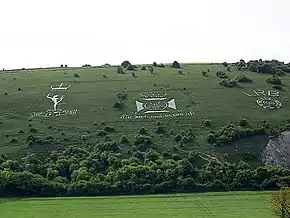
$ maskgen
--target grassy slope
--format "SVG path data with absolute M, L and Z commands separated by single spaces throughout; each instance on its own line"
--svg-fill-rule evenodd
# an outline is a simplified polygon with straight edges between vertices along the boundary
M 153 132 L 156 127 L 156 120 L 134 120 L 130 121 L 120 119 L 121 114 L 112 107 L 118 92 L 125 92 L 129 95 L 126 104 L 125 113 L 129 114 L 136 111 L 134 99 L 141 99 L 140 92 L 157 91 L 167 92 L 167 96 L 175 98 L 178 109 L 193 109 L 196 115 L 188 117 L 169 118 L 162 120 L 168 131 L 174 130 L 174 134 L 161 136 L 152 133 L 158 150 L 169 150 L 174 145 L 173 136 L 181 130 L 187 131 L 191 126 L 198 137 L 198 141 L 190 144 L 181 149 L 186 150 L 192 149 L 209 152 L 211 147 L 205 143 L 204 137 L 209 129 L 217 129 L 229 121 L 235 122 L 242 118 L 248 118 L 253 126 L 266 119 L 274 123 L 278 123 L 290 117 L 288 113 L 290 107 L 288 103 L 290 79 L 289 75 L 282 78 L 285 90 L 281 95 L 280 100 L 284 107 L 275 111 L 261 108 L 256 104 L 256 98 L 243 95 L 243 91 L 250 92 L 254 89 L 271 89 L 271 85 L 265 82 L 267 76 L 248 72 L 243 73 L 252 79 L 253 83 L 242 84 L 237 88 L 226 88 L 219 86 L 216 70 L 226 70 L 222 65 L 183 65 L 184 75 L 180 75 L 176 70 L 169 68 L 160 68 L 155 71 L 156 75 L 152 75 L 147 71 L 136 71 L 137 78 L 132 77 L 131 73 L 121 75 L 116 73 L 116 68 L 79 68 L 32 70 L 25 70 L 12 73 L 0 73 L 0 114 L 3 122 L 0 126 L 0 152 L 10 152 L 27 150 L 25 143 L 30 124 L 39 131 L 36 135 L 45 136 L 50 135 L 60 140 L 68 139 L 79 145 L 82 143 L 81 135 L 85 134 L 89 136 L 89 142 L 94 143 L 103 139 L 96 136 L 96 131 L 103 128 L 101 121 L 106 120 L 108 124 L 114 126 L 118 133 L 111 134 L 111 138 L 119 138 L 125 134 L 132 140 L 142 125 Z M 59 118 L 35 118 L 29 123 L 28 116 L 34 111 L 39 112 L 52 108 L 52 102 L 45 97 L 50 92 L 50 85 L 62 83 L 73 85 L 65 94 L 63 108 L 72 109 L 76 107 L 79 111 L 77 116 L 63 116 Z M 202 127 L 205 119 L 211 119 L 214 124 L 212 128 Z M 34 151 L 45 152 L 45 146 L 33 146 Z M 209 77 L 203 77 L 201 71 L 206 70 L 210 68 Z M 235 71 L 229 73 L 231 79 L 241 73 Z M 9 144 L 11 138 L 17 138 L 20 143 Z M 78 73 L 81 78 L 74 78 L 73 73 Z M 18 134 L 19 129 L 25 130 L 25 134 Z M 127 147 L 123 145 L 122 150 L 126 153 Z M 108 78 L 103 78 L 102 73 L 106 74 Z M 53 129 L 47 129 L 50 124 Z M 93 125 L 94 121 L 99 125 Z M 24 90 L 19 92 L 18 88 Z M 7 92 L 7 97 L 3 94 Z M 65 132 L 65 136 L 60 134 Z
M 127 218 L 134 217 L 146 218 L 177 217 L 181 218 L 192 217 L 209 217 L 224 218 L 228 217 L 235 218 L 241 217 L 254 218 L 262 217 L 265 218 L 270 218 L 274 217 L 271 213 L 268 202 L 270 196 L 270 192 L 231 192 L 227 193 L 216 193 L 177 195 L 158 195 L 152 196 L 148 195 L 142 196 L 85 198 L 57 198 L 53 199 L 49 198 L 32 199 L 0 201 L 0 205 L 1 217 L 10 218 L 34 218 L 38 217 L 47 218 L 57 217 L 61 218 L 101 217 Z

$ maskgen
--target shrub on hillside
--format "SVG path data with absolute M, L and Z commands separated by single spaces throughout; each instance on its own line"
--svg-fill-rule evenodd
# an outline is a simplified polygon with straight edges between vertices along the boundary
M 130 65 L 132 64 L 127 60 L 126 60 L 122 62 L 121 65 L 123 68 L 126 68 Z
M 131 71 L 135 70 L 137 68 L 133 65 L 129 64 L 126 69 L 126 70 Z
M 6 92 L 3 94 L 7 96 L 9 94 Z
M 143 151 L 149 149 L 152 144 L 152 141 L 150 137 L 148 136 L 140 135 L 136 135 L 135 137 L 134 144 L 137 148 L 139 150 Z
M 125 135 L 124 134 L 121 138 L 121 143 L 125 144 L 129 142 L 129 141 Z
M 204 124 L 206 127 L 210 127 L 212 123 L 211 120 L 207 119 L 208 120 L 205 120 Z
M 148 132 L 145 127 L 141 127 L 139 131 L 140 136 L 141 135 L 145 135 L 149 133 Z
M 238 76 L 233 80 L 237 80 L 235 81 L 242 83 L 252 82 L 252 80 L 244 75 L 243 74 Z
M 114 106 L 113 104 L 113 108 L 120 110 L 124 108 L 124 102 L 122 101 L 115 101 Z
M 119 92 L 118 94 L 117 92 L 117 98 L 124 100 L 128 99 L 127 98 L 127 93 L 123 93 Z
M 272 88 L 278 90 L 282 91 L 283 90 L 282 86 L 278 85 L 273 85 Z
M 20 88 L 18 88 L 17 91 L 22 91 L 22 89 Z
M 202 75 L 206 77 L 208 76 L 207 72 L 206 71 L 202 71 Z
M 215 74 L 220 78 L 223 79 L 227 79 L 228 77 L 226 73 L 221 71 L 219 71 Z
M 146 68 L 147 67 L 143 66 L 141 68 L 142 71 L 146 70 Z
M 124 73 L 123 69 L 119 66 L 117 66 L 117 73 L 121 74 L 125 74 Z
M 76 73 L 74 73 L 74 77 L 76 78 L 80 78 L 80 75 Z
M 248 120 L 243 118 L 244 119 L 239 120 L 238 125 L 242 127 L 249 125 L 248 124 Z
M 152 66 L 155 67 L 157 67 L 157 63 L 155 62 L 153 62 Z
M 33 133 L 37 133 L 38 132 L 37 129 L 33 128 L 30 128 L 29 132 Z
M 84 64 L 86 65 L 82 65 L 82 67 L 91 67 L 91 65 L 89 64 Z
M 107 132 L 106 132 L 102 130 L 98 130 L 97 132 L 97 136 L 99 136 L 103 137 L 107 135 Z
M 165 133 L 166 131 L 164 127 L 162 126 L 158 126 L 156 130 L 156 133 L 161 134 Z
M 231 67 L 229 65 L 227 68 L 228 73 L 229 72 L 231 71 Z
M 180 64 L 176 61 L 175 60 L 172 64 L 172 68 L 180 68 Z
M 165 68 L 164 63 L 163 65 L 162 63 L 158 65 L 158 67 L 163 68 Z
M 274 85 L 281 85 L 282 83 L 279 77 L 274 75 L 275 76 L 270 77 L 266 79 L 266 82 Z
M 179 134 L 177 134 L 174 138 L 174 139 L 176 142 L 180 142 L 182 138 L 183 137 Z
M 133 72 L 132 71 L 132 76 L 135 78 L 137 78 L 136 74 Z
M 236 81 L 235 80 L 225 79 L 221 81 L 218 83 L 222 86 L 224 86 L 230 88 L 238 86 Z
M 222 64 L 224 67 L 228 67 L 228 63 L 227 62 L 223 62 Z
M 117 131 L 115 130 L 114 127 L 106 125 L 108 126 L 104 127 L 104 131 L 110 133 Z

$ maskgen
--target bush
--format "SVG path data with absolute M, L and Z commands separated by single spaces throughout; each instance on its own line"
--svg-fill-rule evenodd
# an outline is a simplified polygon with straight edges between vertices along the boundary
M 240 75 L 234 79 L 236 81 L 242 83 L 252 82 L 252 80 L 244 75 Z
M 210 127 L 212 123 L 211 120 L 207 119 L 208 120 L 205 120 L 204 124 L 206 127 Z
M 246 152 L 248 153 L 244 153 L 242 156 L 242 159 L 246 161 L 249 161 L 257 159 L 256 158 L 256 157 L 253 153 L 249 152 Z
M 102 130 L 98 130 L 97 132 L 97 136 L 101 136 L 102 137 L 107 135 L 107 132 L 106 132 Z
M 9 143 L 13 144 L 14 143 L 18 143 L 18 140 L 14 138 L 12 138 Z
M 84 64 L 86 65 L 82 65 L 82 67 L 91 67 L 91 65 L 89 64 Z
M 117 73 L 122 74 L 124 73 L 122 68 L 119 66 L 117 68 Z
M 121 143 L 125 144 L 129 142 L 129 141 L 125 135 L 124 134 L 121 138 Z
M 202 75 L 206 77 L 207 76 L 208 76 L 207 72 L 206 71 L 202 71 Z
M 33 128 L 30 128 L 29 132 L 33 133 L 37 133 L 38 132 L 37 129 Z
M 279 85 L 275 85 L 271 87 L 274 89 L 279 90 L 283 90 L 282 86 Z
M 20 130 L 18 133 L 22 134 L 25 133 L 24 130 Z
M 277 76 L 273 76 L 266 79 L 266 81 L 267 83 L 275 85 L 281 85 L 282 83 L 279 77 Z
M 139 134 L 144 135 L 148 134 L 148 131 L 144 128 L 146 127 L 141 127 L 139 131 Z
M 231 67 L 229 65 L 227 68 L 228 73 L 229 72 L 231 71 Z
M 164 63 L 163 65 L 162 63 L 158 65 L 158 67 L 163 68 L 165 68 Z
M 165 133 L 166 132 L 164 127 L 162 126 L 158 126 L 156 130 L 156 133 L 161 134 Z
M 80 78 L 80 75 L 76 73 L 74 73 L 74 77 L 76 78 Z
M 18 88 L 17 91 L 22 91 L 22 89 L 20 88 Z
M 237 86 L 238 86 L 236 81 L 235 80 L 225 79 L 221 81 L 218 83 L 222 86 L 224 86 L 230 88 Z
M 150 137 L 148 136 L 140 135 L 136 135 L 134 142 L 134 144 L 137 148 L 139 150 L 145 150 L 149 149 L 152 143 L 152 141 Z
M 114 106 L 113 104 L 113 108 L 118 109 L 119 109 L 119 110 L 124 108 L 124 102 L 120 101 L 115 101 Z
M 154 69 L 151 67 L 149 67 L 149 71 L 152 75 L 154 73 Z
M 117 92 L 117 98 L 124 100 L 127 99 L 127 93 L 123 93 L 119 92 L 118 94 Z
M 242 127 L 249 125 L 248 124 L 248 120 L 243 118 L 244 119 L 239 120 L 238 125 Z
M 182 138 L 183 137 L 179 134 L 177 134 L 174 138 L 174 139 L 176 142 L 180 142 Z
M 135 78 L 137 78 L 136 74 L 133 72 L 132 71 L 132 76 Z
M 121 65 L 123 68 L 126 68 L 130 65 L 132 64 L 127 60 L 126 60 L 122 62 Z
M 229 78 L 225 72 L 219 71 L 215 74 L 220 78 L 222 79 L 226 79 Z
M 147 67 L 143 66 L 141 68 L 142 71 L 146 70 L 146 68 Z
M 210 132 L 207 136 L 207 141 L 212 144 L 215 144 L 217 142 L 217 138 L 215 134 L 211 133 Z
M 227 62 L 223 62 L 222 64 L 224 67 L 228 67 L 228 63 Z
M 153 62 L 152 66 L 155 67 L 157 67 L 157 63 L 155 62 Z
M 109 126 L 105 126 L 107 127 L 104 127 L 104 131 L 107 132 L 111 133 L 109 132 L 115 132 L 115 131 L 114 127 Z
M 172 64 L 172 68 L 180 68 L 180 64 L 176 61 L 175 60 Z
M 6 92 L 3 94 L 7 96 L 9 94 Z
M 126 69 L 126 70 L 131 71 L 135 70 L 137 68 L 133 65 L 129 64 Z
M 63 64 L 61 64 L 60 66 L 62 69 L 63 65 Z

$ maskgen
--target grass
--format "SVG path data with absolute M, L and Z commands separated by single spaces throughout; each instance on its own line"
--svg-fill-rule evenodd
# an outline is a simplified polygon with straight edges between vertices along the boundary
M 270 192 L 230 192 L 226 193 L 183 194 L 173 195 L 155 195 L 115 197 L 57 198 L 47 198 L 0 201 L 0 205 L 1 217 L 10 218 L 51 218 L 55 217 L 64 218 L 106 217 L 123 218 L 137 217 L 142 218 L 161 218 L 174 217 L 183 218 L 192 217 L 239 218 L 247 217 L 248 218 L 274 218 L 270 211 L 268 202 L 270 197 Z
M 260 124 L 264 119 L 277 125 L 289 117 L 290 104 L 288 104 L 290 79 L 287 75 L 282 78 L 284 91 L 279 98 L 283 105 L 281 109 L 273 111 L 259 107 L 256 103 L 257 98 L 245 96 L 243 92 L 252 93 L 252 89 L 260 89 L 269 90 L 272 86 L 265 81 L 268 75 L 262 75 L 251 72 L 242 72 L 254 82 L 244 83 L 238 87 L 232 88 L 223 87 L 218 84 L 219 78 L 215 75 L 218 70 L 227 71 L 222 65 L 188 64 L 182 66 L 183 75 L 178 74 L 178 69 L 167 68 L 156 68 L 154 75 L 147 71 L 135 71 L 137 78 L 133 77 L 130 72 L 123 74 L 117 74 L 117 68 L 64 68 L 25 70 L 0 73 L 0 93 L 1 97 L 0 112 L 0 152 L 24 154 L 28 151 L 33 151 L 45 155 L 51 147 L 38 145 L 26 146 L 26 137 L 30 134 L 29 129 L 34 128 L 38 131 L 36 135 L 40 137 L 53 136 L 59 144 L 78 144 L 79 146 L 104 140 L 97 134 L 98 130 L 103 130 L 104 126 L 100 122 L 105 121 L 107 125 L 114 127 L 117 132 L 109 133 L 111 139 L 120 139 L 124 134 L 132 142 L 139 130 L 143 125 L 153 138 L 154 145 L 158 151 L 170 150 L 178 144 L 174 140 L 174 136 L 182 130 L 186 131 L 191 127 L 197 137 L 196 141 L 184 145 L 182 149 L 186 151 L 192 150 L 218 152 L 217 150 L 206 143 L 205 136 L 209 130 L 219 128 L 228 122 L 237 122 L 242 118 L 248 119 L 251 125 Z M 119 117 L 124 113 L 129 115 L 136 111 L 135 99 L 141 99 L 140 93 L 151 91 L 166 92 L 168 97 L 175 98 L 178 109 L 195 111 L 195 116 L 167 118 L 162 120 L 166 133 L 162 135 L 156 134 L 156 119 L 124 120 Z M 29 117 L 32 112 L 39 112 L 52 109 L 53 103 L 46 97 L 48 93 L 59 94 L 55 91 L 51 91 L 50 85 L 59 85 L 60 83 L 71 84 L 70 88 L 61 94 L 65 95 L 61 108 L 68 109 L 78 109 L 77 115 L 45 118 L 36 117 L 29 121 Z M 126 93 L 125 107 L 121 112 L 112 107 L 115 101 L 120 100 L 117 96 L 118 93 Z M 237 76 L 241 73 L 233 69 L 228 74 L 231 79 Z M 204 123 L 209 118 L 213 124 L 209 127 L 205 127 Z M 122 150 L 125 154 L 129 145 L 122 145 Z M 207 77 L 202 76 L 202 71 L 206 71 L 210 69 Z M 9 143 L 12 138 L 18 139 L 17 143 Z M 81 140 L 82 135 L 87 135 L 86 141 Z M 172 129 L 175 135 L 168 134 Z M 73 77 L 76 72 L 80 78 Z M 19 130 L 26 132 L 19 135 Z M 101 75 L 107 75 L 106 79 Z M 17 91 L 21 87 L 21 92 Z M 9 95 L 4 95 L 5 91 Z

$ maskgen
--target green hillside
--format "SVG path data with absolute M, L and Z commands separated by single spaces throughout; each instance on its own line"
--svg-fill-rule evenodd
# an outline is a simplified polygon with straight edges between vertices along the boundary
M 246 63 L 242 61 L 232 64 L 182 64 L 180 69 L 170 65 L 146 66 L 120 66 L 68 68 L 35 69 L 4 71 L 0 73 L 1 112 L 0 133 L 0 196 L 84 196 L 181 192 L 228 190 L 254 190 L 277 189 L 281 184 L 290 186 L 290 170 L 277 167 L 263 165 L 261 155 L 267 144 L 269 136 L 273 136 L 290 128 L 289 105 L 290 66 L 277 61 L 265 62 L 260 60 Z
M 73 144 L 82 145 L 104 141 L 105 137 L 97 135 L 108 125 L 116 130 L 107 134 L 110 139 L 120 140 L 122 136 L 126 136 L 130 142 L 133 142 L 141 127 L 145 127 L 157 151 L 171 151 L 175 145 L 181 152 L 191 150 L 210 153 L 220 151 L 208 143 L 206 138 L 210 130 L 218 130 L 229 122 L 236 123 L 243 118 L 248 120 L 250 126 L 258 126 L 265 120 L 274 125 L 282 125 L 289 117 L 290 106 L 288 103 L 290 78 L 287 74 L 282 78 L 284 91 L 279 91 L 279 97 L 272 97 L 282 102 L 282 108 L 274 110 L 260 107 L 255 101 L 263 95 L 255 96 L 254 90 L 263 90 L 267 95 L 269 90 L 273 90 L 272 85 L 265 82 L 269 75 L 255 73 L 248 71 L 239 71 L 235 68 L 226 74 L 232 79 L 242 74 L 251 79 L 252 83 L 239 83 L 237 87 L 229 88 L 219 85 L 221 79 L 216 76 L 217 71 L 226 72 L 226 68 L 220 64 L 213 65 L 184 64 L 181 69 L 155 67 L 153 75 L 147 70 L 142 71 L 140 66 L 135 72 L 136 77 L 132 77 L 131 70 L 119 75 L 116 67 L 102 68 L 65 68 L 30 70 L 23 70 L 0 73 L 1 112 L 0 137 L 1 152 L 17 152 L 22 155 L 28 150 L 41 153 L 54 146 L 43 145 L 27 145 L 26 138 L 32 134 L 28 131 L 32 128 L 37 130 L 36 136 L 44 138 L 51 136 L 55 146 Z M 164 96 L 169 100 L 174 98 L 177 111 L 173 109 L 168 113 L 151 113 L 144 115 L 146 109 L 135 115 L 137 110 L 135 100 L 142 101 L 141 93 L 150 96 L 153 94 Z M 66 115 L 54 113 L 50 116 L 45 111 L 53 108 L 53 100 L 46 98 L 49 93 L 53 95 L 64 95 L 62 102 L 57 107 L 63 110 L 67 110 Z M 195 140 L 186 140 L 182 145 L 174 140 L 176 135 L 186 134 L 190 129 L 193 133 Z M 113 107 L 116 101 L 124 101 L 124 107 L 119 110 Z M 121 152 L 126 154 L 131 145 L 121 144 Z M 70 86 L 67 90 L 52 90 L 51 86 L 56 88 L 63 82 L 63 87 Z M 156 133 L 158 125 L 162 127 L 161 134 Z M 266 145 L 265 139 L 261 138 L 262 148 Z M 203 76 L 202 71 L 207 72 L 207 76 Z M 244 92 L 254 96 L 248 97 Z M 210 122 L 210 126 L 206 126 L 206 122 Z M 158 110 L 163 106 L 157 105 Z
M 45 218 L 60 217 L 64 218 L 69 217 L 108 217 L 121 218 L 140 217 L 145 218 L 150 217 L 155 218 L 164 217 L 178 217 L 182 218 L 193 217 L 210 217 L 223 218 L 228 217 L 232 218 L 244 217 L 245 215 L 250 218 L 259 218 L 261 217 L 270 218 L 274 217 L 269 208 L 269 193 L 265 192 L 233 192 L 229 193 L 213 193 L 185 195 L 174 195 L 138 196 L 95 198 L 47 198 L 33 199 L 15 200 L 0 202 L 1 216 L 9 218 L 16 218 L 41 217 Z

